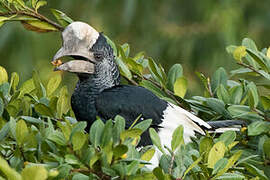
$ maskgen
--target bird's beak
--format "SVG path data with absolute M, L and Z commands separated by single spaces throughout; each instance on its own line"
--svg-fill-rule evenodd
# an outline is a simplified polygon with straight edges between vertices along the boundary
M 93 74 L 95 71 L 94 64 L 88 61 L 82 60 L 73 60 L 62 64 L 54 69 L 56 71 L 65 71 L 74 73 L 78 73 Z
M 95 69 L 94 69 L 96 61 L 95 60 L 93 54 L 83 47 L 81 46 L 64 46 L 60 48 L 53 58 L 52 62 L 51 63 L 55 66 L 56 66 L 54 70 L 57 71 L 65 71 L 75 73 L 81 73 L 94 74 Z M 60 62 L 60 58 L 65 57 L 67 56 L 70 56 L 75 57 L 75 60 L 69 61 L 65 63 Z

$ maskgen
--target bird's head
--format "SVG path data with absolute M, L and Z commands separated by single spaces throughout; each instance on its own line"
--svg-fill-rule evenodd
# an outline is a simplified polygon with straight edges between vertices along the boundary
M 106 37 L 101 33 L 97 32 L 94 28 L 87 24 L 82 22 L 73 22 L 65 28 L 65 29 L 62 33 L 62 41 L 63 39 L 62 47 L 58 51 L 53 58 L 52 63 L 57 64 L 56 62 L 61 58 L 66 56 L 73 57 L 74 60 L 61 64 L 54 69 L 64 71 L 75 73 L 80 77 L 93 77 L 105 81 L 101 79 L 113 81 L 119 78 L 119 72 L 114 60 L 114 56 L 112 47 L 107 42 Z

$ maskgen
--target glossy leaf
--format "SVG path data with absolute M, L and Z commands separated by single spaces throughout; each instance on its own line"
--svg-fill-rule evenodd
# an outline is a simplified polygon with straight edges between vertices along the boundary
M 208 160 L 208 167 L 210 168 L 214 168 L 214 166 L 220 159 L 224 157 L 226 147 L 225 146 L 224 142 L 220 141 L 215 144 L 214 145 L 211 149 L 209 153 Z
M 46 167 L 40 166 L 30 166 L 23 169 L 22 173 L 22 177 L 23 179 L 40 180 L 46 180 L 48 177 L 48 173 L 46 169 L 44 168 Z
M 183 134 L 184 130 L 182 125 L 181 125 L 175 129 L 172 136 L 171 147 L 172 151 L 175 151 L 180 145 L 184 143 Z
M 79 150 L 82 148 L 85 143 L 87 139 L 87 135 L 82 132 L 75 132 L 73 136 L 72 137 L 72 141 L 73 149 L 74 151 Z
M 150 128 L 149 131 L 152 142 L 160 151 L 164 153 L 163 147 L 162 147 L 159 135 L 157 133 L 155 130 L 156 129 Z
M 96 147 L 100 146 L 102 133 L 103 133 L 104 125 L 104 123 L 100 120 L 96 120 L 92 125 L 90 129 L 89 135 L 90 137 L 90 142 L 94 145 L 92 146 Z
M 65 115 L 69 110 L 69 104 L 68 91 L 66 86 L 64 86 L 60 91 L 59 100 L 58 98 L 57 105 L 57 114 L 60 119 L 64 113 Z
M 50 96 L 52 95 L 59 86 L 62 80 L 62 77 L 60 73 L 54 73 L 52 77 L 50 78 L 46 88 L 47 91 L 47 95 Z
M 176 95 L 182 98 L 185 96 L 187 89 L 187 82 L 186 78 L 182 77 L 181 77 L 177 79 L 176 80 L 174 86 L 174 91 L 175 95 Z
M 240 46 L 236 48 L 233 53 L 233 57 L 238 61 L 242 61 L 242 58 L 245 57 L 247 52 L 246 51 L 246 47 L 244 46 Z
M 19 120 L 16 124 L 16 139 L 20 147 L 23 143 L 24 143 L 26 139 L 29 132 L 26 124 L 24 120 Z
M 0 84 L 5 83 L 3 82 L 8 82 L 8 75 L 5 69 L 5 67 L 4 69 L 1 65 L 0 67 Z
M 174 91 L 174 85 L 177 79 L 183 76 L 183 69 L 181 65 L 182 64 L 174 64 L 170 69 L 168 73 L 167 84 L 168 89 L 172 91 L 173 89 Z

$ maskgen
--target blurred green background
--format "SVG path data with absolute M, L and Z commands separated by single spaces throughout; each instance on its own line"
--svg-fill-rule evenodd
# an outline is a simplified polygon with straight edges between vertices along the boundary
M 189 95 L 199 93 L 201 85 L 194 72 L 197 71 L 202 72 L 207 75 L 211 75 L 218 67 L 222 66 L 229 70 L 236 66 L 232 59 L 225 49 L 227 45 L 234 44 L 240 44 L 243 37 L 248 37 L 254 40 L 260 48 L 270 46 L 270 12 L 269 10 L 270 0 L 264 0 L 257 1 L 251 0 L 244 0 L 240 1 L 232 0 L 144 0 L 113 0 L 109 1 L 101 0 L 48 0 L 48 5 L 39 11 L 52 19 L 49 8 L 53 8 L 58 9 L 64 12 L 73 19 L 83 21 L 89 23 L 99 31 L 103 32 L 118 44 L 129 43 L 131 47 L 131 56 L 140 51 L 145 51 L 147 55 L 152 57 L 163 65 L 167 71 L 174 63 L 181 63 L 184 68 L 184 73 L 188 80 Z M 48 80 L 53 68 L 49 61 L 61 45 L 60 33 L 47 33 L 39 34 L 34 32 L 30 32 L 24 29 L 21 24 L 14 22 L 5 25 L 0 28 L 0 65 L 5 67 L 9 73 L 14 71 L 18 72 L 21 78 L 21 82 L 31 77 L 33 69 L 38 71 L 43 81 Z M 64 75 L 70 89 L 73 89 L 76 81 L 76 77 L 71 75 Z

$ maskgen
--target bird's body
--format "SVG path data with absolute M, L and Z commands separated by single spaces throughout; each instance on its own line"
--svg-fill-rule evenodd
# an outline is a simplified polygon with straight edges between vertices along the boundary
M 158 133 L 160 137 L 162 145 L 169 147 L 174 130 L 181 124 L 184 129 L 184 138 L 185 142 L 189 142 L 196 133 L 204 135 L 206 130 L 210 130 L 214 132 L 217 129 L 230 125 L 239 124 L 232 121 L 228 124 L 221 122 L 209 124 L 184 109 L 161 99 L 148 90 L 142 87 L 127 85 L 120 85 L 120 72 L 115 62 L 112 48 L 107 42 L 106 38 L 100 32 L 99 34 L 90 26 L 84 23 L 78 22 L 74 22 L 66 28 L 63 34 L 63 47 L 57 53 L 54 58 L 54 61 L 63 56 L 72 56 L 81 61 L 75 60 L 64 64 L 58 67 L 58 70 L 64 70 L 78 74 L 79 80 L 71 99 L 72 108 L 78 121 L 87 121 L 89 127 L 95 121 L 97 116 L 104 120 L 112 119 L 117 115 L 124 117 L 126 121 L 126 129 L 139 117 L 138 123 L 148 118 L 153 120 L 151 125 Z M 146 131 L 142 136 L 141 140 L 139 145 L 147 145 L 152 144 L 148 131 Z M 153 162 L 158 164 L 157 152 Z M 88 71 L 81 67 L 89 67 Z M 75 42 L 74 45 L 70 43 Z M 227 130 L 223 128 L 222 131 Z

